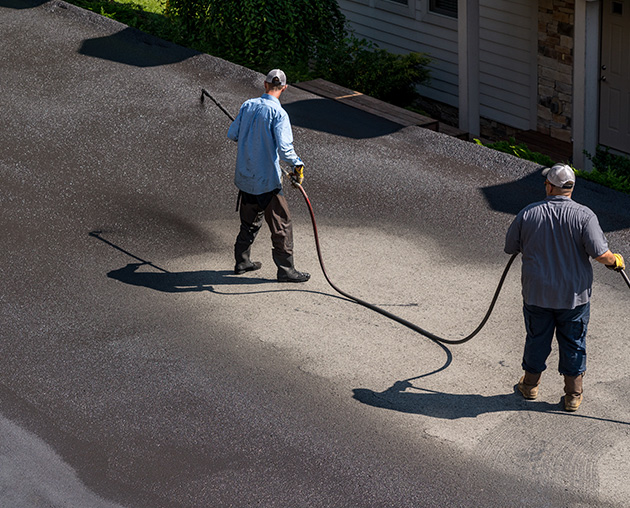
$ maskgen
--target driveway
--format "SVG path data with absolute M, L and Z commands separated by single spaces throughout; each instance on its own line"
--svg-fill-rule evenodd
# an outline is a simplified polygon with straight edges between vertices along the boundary
M 557 354 L 553 352 L 538 401 L 526 401 L 516 394 L 524 336 L 518 259 L 508 276 L 494 312 L 481 333 L 466 344 L 445 347 L 334 292 L 318 265 L 309 213 L 299 192 L 285 189 L 294 218 L 297 268 L 313 273 L 309 283 L 291 286 L 276 284 L 267 230 L 257 239 L 253 255 L 264 263 L 261 271 L 235 277 L 231 252 L 238 225 L 232 179 L 236 148 L 225 136 L 230 120 L 210 101 L 199 101 L 204 87 L 233 115 L 245 99 L 261 94 L 262 74 L 149 37 L 118 23 L 58 1 L 0 0 L 0 195 L 1 213 L 0 505 L 4 507 L 354 507 L 627 507 L 630 501 L 629 318 L 630 291 L 619 275 L 595 265 L 585 400 L 577 414 L 561 411 L 562 379 L 556 372 Z M 544 196 L 537 165 L 428 130 L 395 124 L 290 86 L 281 99 L 293 122 L 296 151 L 306 163 L 304 187 L 313 204 L 327 271 L 337 286 L 445 338 L 463 338 L 480 323 L 509 257 L 502 252 L 505 231 L 519 208 Z M 598 213 L 612 249 L 630 258 L 630 197 L 581 180 L 573 197 Z

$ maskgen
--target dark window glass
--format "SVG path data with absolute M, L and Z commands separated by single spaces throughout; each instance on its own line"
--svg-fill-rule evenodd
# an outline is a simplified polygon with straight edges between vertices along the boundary
M 457 0 L 430 0 L 429 8 L 431 12 L 441 14 L 455 18 L 457 18 Z

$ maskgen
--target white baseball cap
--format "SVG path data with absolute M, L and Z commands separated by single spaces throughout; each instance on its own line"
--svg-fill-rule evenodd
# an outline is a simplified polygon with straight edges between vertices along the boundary
M 575 174 L 571 167 L 565 164 L 560 163 L 543 170 L 542 174 L 553 186 L 568 189 L 573 188 L 575 183 Z
M 265 81 L 275 86 L 281 85 L 282 86 L 286 85 L 286 75 L 282 70 L 278 69 L 272 69 L 267 75 Z

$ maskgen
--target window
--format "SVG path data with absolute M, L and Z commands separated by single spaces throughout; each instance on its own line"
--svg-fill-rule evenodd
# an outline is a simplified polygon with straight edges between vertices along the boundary
M 435 13 L 440 14 L 454 18 L 457 18 L 457 0 L 430 0 L 429 6 L 429 10 Z
M 383 10 L 407 17 L 414 18 L 415 14 L 416 6 L 415 8 L 416 1 L 411 2 L 408 0 L 372 0 L 373 3 L 371 3 L 375 8 Z

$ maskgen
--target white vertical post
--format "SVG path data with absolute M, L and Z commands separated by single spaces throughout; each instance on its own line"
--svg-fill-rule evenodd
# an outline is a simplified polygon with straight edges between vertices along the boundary
M 577 0 L 575 6 L 574 49 L 573 126 L 573 164 L 580 169 L 590 170 L 593 166 L 584 154 L 584 150 L 594 155 L 598 142 L 599 120 L 599 80 L 600 20 L 600 0 Z
M 480 130 L 479 95 L 479 0 L 458 0 L 458 60 L 459 112 L 459 127 L 473 136 L 479 136 Z

